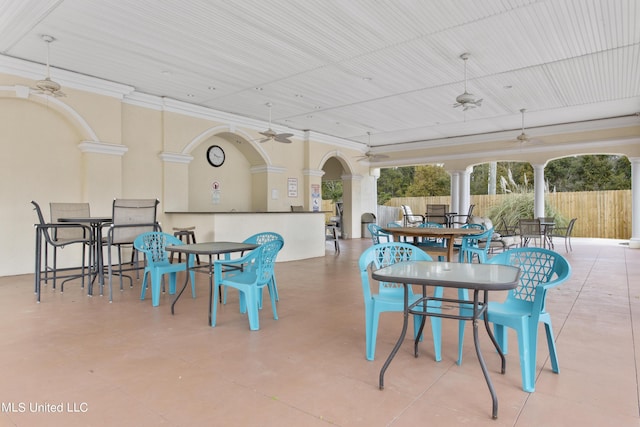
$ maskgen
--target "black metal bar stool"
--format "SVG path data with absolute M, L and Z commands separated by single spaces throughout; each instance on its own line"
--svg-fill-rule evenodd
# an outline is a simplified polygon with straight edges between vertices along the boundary
M 186 244 L 194 243 L 193 244 L 197 243 L 195 236 L 195 226 L 191 226 L 189 227 L 173 227 L 174 232 L 174 236 L 178 238 Z M 196 254 L 196 260 L 199 265 L 200 263 L 199 255 Z M 181 253 L 178 253 L 178 262 L 181 262 Z M 174 252 L 172 252 L 171 256 L 171 260 L 173 263 Z

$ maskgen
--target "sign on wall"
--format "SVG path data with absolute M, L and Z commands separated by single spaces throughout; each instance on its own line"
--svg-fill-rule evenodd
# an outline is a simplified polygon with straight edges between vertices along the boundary
M 312 184 L 311 186 L 312 208 L 313 212 L 317 212 L 320 211 L 321 202 L 320 197 L 321 197 L 320 190 L 320 185 L 318 184 Z
M 219 204 L 221 200 L 221 186 L 219 182 L 218 181 L 214 181 L 211 186 L 212 194 L 212 203 L 215 204 Z
M 298 197 L 298 183 L 297 178 L 288 178 L 288 197 L 293 198 Z

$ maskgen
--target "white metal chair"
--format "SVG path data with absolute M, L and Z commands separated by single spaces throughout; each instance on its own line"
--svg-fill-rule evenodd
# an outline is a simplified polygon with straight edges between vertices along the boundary
M 406 205 L 402 205 L 403 213 L 403 219 L 404 225 L 409 227 L 416 226 L 425 222 L 425 215 L 418 215 L 413 213 L 410 206 Z

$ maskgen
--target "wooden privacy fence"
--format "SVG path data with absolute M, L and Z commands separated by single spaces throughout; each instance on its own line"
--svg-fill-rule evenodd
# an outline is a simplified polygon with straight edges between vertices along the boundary
M 631 190 L 614 190 L 610 191 L 544 193 L 547 205 L 551 207 L 560 215 L 568 219 L 577 218 L 572 236 L 578 237 L 609 238 L 616 239 L 629 239 L 631 235 Z M 416 197 L 394 198 L 387 202 L 386 206 L 400 207 L 402 205 L 409 205 L 414 213 L 421 214 L 425 212 L 427 204 L 450 204 L 450 196 L 436 196 L 432 197 Z M 509 195 L 471 195 L 470 204 L 475 204 L 474 215 L 485 216 L 493 206 L 500 205 L 503 197 L 509 197 Z M 640 215 L 637 211 L 636 215 Z

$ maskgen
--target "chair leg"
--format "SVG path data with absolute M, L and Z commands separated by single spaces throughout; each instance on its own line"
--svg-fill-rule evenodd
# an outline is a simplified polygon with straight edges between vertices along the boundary
M 161 289 L 162 275 L 157 273 L 153 274 L 152 272 L 151 277 L 152 286 L 151 284 L 152 306 L 159 306 L 160 293 Z
M 195 271 L 193 270 L 194 264 L 194 255 L 190 254 L 186 256 L 187 267 L 188 266 L 189 267 L 189 271 L 191 284 L 192 298 L 196 298 L 195 277 Z
M 270 296 L 270 297 L 274 320 L 278 320 L 277 310 L 276 303 L 276 292 L 272 291 L 273 283 L 274 282 L 270 282 L 268 289 Z
M 169 275 L 169 293 L 170 295 L 174 295 L 176 292 L 176 285 L 177 273 L 175 272 L 171 272 Z
M 143 273 L 143 279 L 141 287 L 141 295 L 140 299 L 143 300 L 144 300 L 146 296 L 147 282 L 147 276 L 151 274 L 146 268 L 145 271 Z
M 534 392 L 535 390 L 536 353 L 537 349 L 537 333 L 536 329 L 530 331 L 527 320 L 523 320 L 517 331 L 520 362 L 521 366 L 522 384 L 523 390 L 527 392 Z
M 245 295 L 246 307 L 247 314 L 248 314 L 250 330 L 259 330 L 259 322 L 258 299 L 258 289 L 253 289 L 246 292 L 240 292 Z
M 380 314 L 371 308 L 370 313 L 367 313 L 366 331 L 367 337 L 367 359 L 373 362 L 375 355 L 379 315 Z
M 545 329 L 550 358 L 550 360 L 552 367 L 552 371 L 555 373 L 559 373 L 559 366 L 556 347 L 550 318 L 548 314 L 546 319 L 542 320 L 545 326 Z

